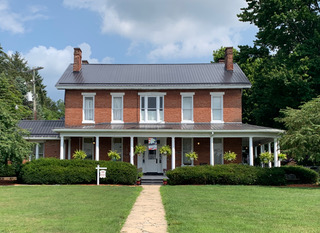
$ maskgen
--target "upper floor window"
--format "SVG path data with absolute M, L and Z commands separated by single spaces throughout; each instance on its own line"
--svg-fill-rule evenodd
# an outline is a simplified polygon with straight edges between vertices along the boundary
M 214 123 L 222 123 L 223 121 L 223 98 L 224 92 L 211 92 L 211 122 Z
M 111 93 L 112 97 L 112 122 L 115 123 L 123 123 L 123 99 L 124 93 Z
M 181 106 L 182 106 L 181 110 L 182 116 L 182 123 L 193 123 L 193 97 L 194 93 L 181 93 L 182 101 Z
M 83 97 L 83 119 L 82 123 L 95 123 L 94 118 L 94 109 L 95 97 L 96 93 L 82 93 Z
M 139 93 L 140 97 L 140 122 L 143 123 L 152 123 L 163 122 L 164 120 L 164 95 L 167 93 L 159 93 L 157 92 L 153 93 L 149 93 L 145 92 L 147 93 Z

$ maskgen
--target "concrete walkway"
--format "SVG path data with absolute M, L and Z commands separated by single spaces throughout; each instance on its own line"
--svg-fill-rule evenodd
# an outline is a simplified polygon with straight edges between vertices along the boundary
M 161 198 L 160 191 L 160 185 L 142 185 L 143 189 L 136 201 L 120 233 L 167 233 L 167 223 L 165 217 L 165 213 Z

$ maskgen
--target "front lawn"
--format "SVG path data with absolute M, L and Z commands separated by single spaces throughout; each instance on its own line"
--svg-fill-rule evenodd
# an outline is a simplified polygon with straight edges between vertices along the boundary
M 212 186 L 165 186 L 161 187 L 161 193 L 165 209 L 169 232 L 200 232 L 198 233 L 213 232 L 319 232 L 320 226 L 319 215 L 320 217 L 320 189 L 302 188 L 266 187 L 254 186 L 223 186 L 216 185 Z
M 102 232 L 119 232 L 121 229 L 135 201 L 141 190 L 141 187 L 116 186 L 63 186 L 57 185 L 55 186 L 6 186 L 0 187 L 0 217 L 1 221 L 0 228 L 0 232 Z

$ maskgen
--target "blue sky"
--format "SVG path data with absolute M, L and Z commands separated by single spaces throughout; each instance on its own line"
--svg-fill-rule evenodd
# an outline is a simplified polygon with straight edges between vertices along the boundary
M 9 54 L 18 51 L 27 60 L 30 67 L 37 66 L 45 67 L 40 72 L 49 95 L 53 100 L 63 99 L 63 91 L 57 91 L 54 86 L 68 65 L 73 62 L 73 47 L 80 47 L 83 52 L 83 58 L 91 63 L 206 63 L 212 61 L 212 51 L 223 46 L 252 45 L 257 29 L 252 25 L 238 21 L 236 14 L 240 13 L 240 8 L 246 6 L 245 0 L 106 0 L 56 0 L 52 1 L 34 0 L 0 0 L 0 46 Z

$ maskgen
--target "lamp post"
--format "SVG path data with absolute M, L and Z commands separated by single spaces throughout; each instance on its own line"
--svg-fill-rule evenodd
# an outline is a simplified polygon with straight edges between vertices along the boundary
M 43 69 L 43 67 L 33 67 L 32 69 L 28 70 L 28 72 L 32 72 L 33 74 L 32 73 L 33 77 L 32 75 L 33 91 L 33 108 L 34 120 L 37 120 L 36 102 L 36 95 L 35 80 L 35 73 L 38 69 L 39 70 Z

